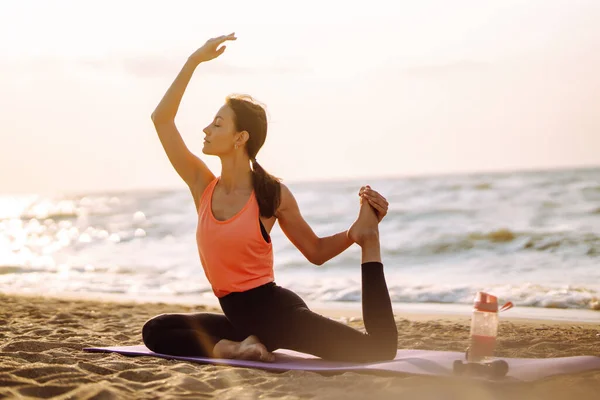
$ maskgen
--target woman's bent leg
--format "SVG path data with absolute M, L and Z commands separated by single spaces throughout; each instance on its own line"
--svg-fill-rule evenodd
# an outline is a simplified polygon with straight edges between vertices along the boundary
M 235 329 L 224 315 L 208 313 L 191 313 L 187 314 L 161 314 L 147 321 L 143 326 L 142 333 L 144 344 L 151 350 L 157 353 L 181 356 L 197 356 L 212 357 L 214 347 L 221 339 L 225 339 L 238 342 L 244 340 L 247 336 Z

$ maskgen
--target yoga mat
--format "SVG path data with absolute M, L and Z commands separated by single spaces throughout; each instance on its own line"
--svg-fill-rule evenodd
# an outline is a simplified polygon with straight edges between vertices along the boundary
M 464 361 L 464 353 L 444 351 L 414 350 L 398 350 L 395 359 L 391 361 L 367 363 L 358 363 L 327 361 L 311 355 L 289 350 L 278 350 L 274 352 L 276 359 L 273 363 L 255 361 L 228 359 L 217 359 L 198 357 L 173 356 L 155 353 L 143 345 L 135 346 L 99 347 L 83 348 L 83 350 L 93 352 L 113 352 L 130 356 L 148 356 L 202 363 L 283 371 L 294 370 L 300 370 L 318 372 L 376 372 L 441 376 L 453 376 L 453 362 L 459 359 Z M 551 376 L 600 369 L 600 357 L 590 356 L 537 359 L 517 358 L 501 358 L 509 363 L 509 372 L 503 381 L 533 381 Z

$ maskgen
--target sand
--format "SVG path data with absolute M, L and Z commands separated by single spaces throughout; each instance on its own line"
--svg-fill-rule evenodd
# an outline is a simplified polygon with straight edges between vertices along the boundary
M 295 371 L 276 373 L 249 369 L 205 365 L 147 357 L 129 357 L 108 353 L 90 353 L 82 351 L 83 346 L 141 345 L 141 327 L 146 320 L 159 313 L 178 312 L 216 311 L 208 307 L 180 305 L 67 299 L 0 294 L 0 398 L 119 399 L 164 399 L 195 398 L 244 399 L 433 399 L 600 399 L 600 371 L 553 377 L 533 383 L 521 384 L 488 384 L 477 382 L 467 383 L 451 379 L 404 375 L 395 377 L 346 373 L 329 376 L 308 372 Z M 515 357 L 553 357 L 583 355 L 600 355 L 600 326 L 594 324 L 517 320 L 503 320 L 500 327 L 497 355 Z M 464 317 L 398 315 L 399 348 L 409 348 L 464 351 L 468 341 L 468 319 Z M 355 317 L 342 319 L 357 328 L 362 328 L 361 320 Z

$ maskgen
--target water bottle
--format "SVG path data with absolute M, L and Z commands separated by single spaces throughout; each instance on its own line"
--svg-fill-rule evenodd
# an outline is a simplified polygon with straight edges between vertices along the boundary
M 477 292 L 475 299 L 471 323 L 470 338 L 470 345 L 467 356 L 468 362 L 484 362 L 491 361 L 494 355 L 499 320 L 498 315 L 498 298 L 485 292 Z

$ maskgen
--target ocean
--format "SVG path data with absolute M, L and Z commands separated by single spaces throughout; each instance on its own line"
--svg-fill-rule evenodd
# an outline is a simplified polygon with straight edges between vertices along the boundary
M 304 217 L 319 237 L 346 230 L 355 219 L 358 211 L 358 191 L 361 185 L 369 184 L 389 199 L 389 213 L 380 225 L 382 252 L 390 295 L 395 303 L 423 306 L 430 310 L 447 306 L 472 304 L 475 293 L 481 290 L 497 295 L 501 301 L 512 301 L 517 308 L 600 310 L 600 168 L 579 169 L 315 182 L 286 183 L 294 193 Z M 0 196 L 0 291 L 14 293 L 104 295 L 115 294 L 125 298 L 197 298 L 199 302 L 214 297 L 200 264 L 195 241 L 196 216 L 192 197 L 187 189 L 174 190 L 121 191 L 48 196 L 36 195 Z M 308 302 L 357 304 L 361 301 L 360 280 L 360 249 L 355 244 L 345 252 L 321 266 L 311 265 L 289 241 L 276 224 L 272 232 L 275 257 L 275 279 L 278 284 L 294 290 Z

